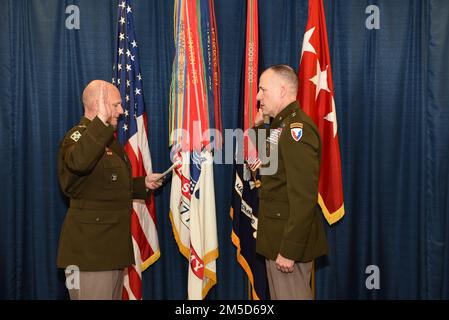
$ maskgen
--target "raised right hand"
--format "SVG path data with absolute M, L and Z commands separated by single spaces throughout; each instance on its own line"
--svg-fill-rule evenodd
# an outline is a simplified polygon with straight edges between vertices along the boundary
M 264 121 L 264 116 L 261 109 L 259 108 L 255 118 L 254 119 L 254 126 L 258 126 L 262 124 Z
M 98 100 L 98 111 L 97 115 L 104 124 L 107 125 L 112 116 L 112 111 L 109 105 L 108 100 L 108 92 L 106 83 L 102 82 L 100 86 L 100 92 Z

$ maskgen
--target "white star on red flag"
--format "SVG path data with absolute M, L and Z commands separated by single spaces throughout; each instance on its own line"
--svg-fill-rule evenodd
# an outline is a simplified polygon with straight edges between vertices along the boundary
M 321 154 L 322 158 L 319 182 L 319 194 L 318 201 L 328 222 L 331 224 L 339 220 L 344 214 L 344 207 L 340 153 L 338 135 L 338 129 L 332 76 L 324 10 L 322 0 L 309 0 L 309 14 L 303 41 L 299 71 L 299 82 L 298 99 L 301 107 L 315 123 L 320 134 L 322 145 Z
M 301 58 L 302 61 L 302 57 L 304 53 L 305 52 L 311 52 L 315 54 L 316 54 L 316 52 L 314 48 L 310 42 L 310 39 L 315 29 L 315 27 L 309 29 L 304 35 L 302 47 Z
M 326 65 L 326 69 L 322 72 L 319 61 L 317 58 L 317 64 L 316 73 L 313 78 L 309 80 L 316 85 L 316 90 L 315 99 L 317 99 L 319 94 L 320 90 L 325 90 L 329 92 L 330 92 L 330 90 L 328 86 L 327 77 L 327 66 Z

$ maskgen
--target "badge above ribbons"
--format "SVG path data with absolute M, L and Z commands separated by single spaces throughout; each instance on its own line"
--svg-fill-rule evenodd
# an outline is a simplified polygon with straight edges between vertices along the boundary
M 292 123 L 290 126 L 292 136 L 295 141 L 299 141 L 302 137 L 303 133 L 303 124 L 301 123 Z

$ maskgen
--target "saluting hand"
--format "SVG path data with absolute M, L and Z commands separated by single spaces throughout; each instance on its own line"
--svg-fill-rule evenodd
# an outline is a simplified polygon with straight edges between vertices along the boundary
M 264 121 L 264 116 L 261 109 L 259 108 L 255 118 L 254 119 L 254 125 L 257 126 L 261 125 Z
M 147 175 L 145 178 L 145 184 L 148 189 L 155 190 L 161 186 L 163 182 L 162 175 L 159 173 L 154 173 Z
M 104 124 L 107 125 L 112 116 L 112 111 L 109 105 L 108 96 L 108 92 L 107 87 L 105 83 L 101 83 L 100 86 L 100 92 L 98 102 L 98 111 L 97 115 Z

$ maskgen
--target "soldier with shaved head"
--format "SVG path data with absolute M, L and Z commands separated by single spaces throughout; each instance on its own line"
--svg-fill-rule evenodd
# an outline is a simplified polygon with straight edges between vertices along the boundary
M 67 285 L 70 297 L 75 300 L 82 299 L 116 300 L 122 298 L 123 276 L 124 269 L 134 263 L 133 246 L 130 227 L 131 219 L 132 199 L 147 199 L 152 191 L 161 186 L 161 175 L 154 173 L 144 177 L 132 178 L 130 163 L 122 147 L 113 136 L 120 116 L 123 112 L 120 93 L 113 84 L 101 80 L 94 80 L 87 85 L 83 92 L 82 99 L 84 107 L 84 115 L 78 124 L 67 132 L 61 143 L 58 155 L 58 177 L 62 191 L 71 200 L 60 234 L 57 262 L 58 267 L 66 269 Z

